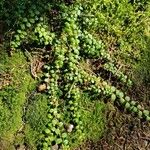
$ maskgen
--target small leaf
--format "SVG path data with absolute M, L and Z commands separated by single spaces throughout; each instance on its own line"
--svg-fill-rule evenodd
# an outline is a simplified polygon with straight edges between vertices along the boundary
M 68 140 L 64 140 L 63 143 L 64 145 L 68 145 L 69 141 Z
M 143 113 L 141 112 L 143 111 L 139 111 L 138 113 L 138 117 L 141 118 L 142 118 Z
M 125 99 L 128 103 L 130 101 L 130 97 L 128 96 L 126 96 Z
M 62 139 L 60 138 L 58 139 L 56 139 L 56 143 L 59 144 L 63 143 L 62 142 Z
M 67 137 L 67 133 L 62 133 L 62 138 L 66 138 Z
M 146 116 L 146 120 L 149 121 L 150 121 L 150 117 L 148 116 Z
M 144 110 L 143 113 L 146 117 L 147 116 L 149 115 L 149 111 L 148 110 Z
M 130 103 L 127 102 L 125 105 L 125 108 L 128 109 L 130 108 Z
M 116 99 L 116 95 L 114 94 L 111 95 L 111 100 L 114 102 Z
M 48 134 L 51 132 L 48 128 L 46 130 L 45 128 L 45 133 Z

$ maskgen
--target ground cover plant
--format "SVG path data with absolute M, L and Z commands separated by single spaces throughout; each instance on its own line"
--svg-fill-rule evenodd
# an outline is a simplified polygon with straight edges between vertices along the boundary
M 6 9 L 7 2 L 3 1 L 0 3 L 2 10 L 2 18 L 9 29 L 4 35 L 6 40 L 3 45 L 17 62 L 17 65 L 24 64 L 24 62 L 19 62 L 20 59 L 29 65 L 27 61 L 31 63 L 31 73 L 35 80 L 28 75 L 29 70 L 25 70 L 24 76 L 20 73 L 24 72 L 15 66 L 17 78 L 14 85 L 13 82 L 3 87 L 0 96 L 2 111 L 0 118 L 2 121 L 0 133 L 2 137 L 6 130 L 13 131 L 12 135 L 16 133 L 23 120 L 24 123 L 20 139 L 30 149 L 40 149 L 44 150 L 53 149 L 72 149 L 77 146 L 83 141 L 91 138 L 96 139 L 100 137 L 104 130 L 104 123 L 106 122 L 103 111 L 107 108 L 104 103 L 109 101 L 120 108 L 145 121 L 150 121 L 150 112 L 141 105 L 136 100 L 132 99 L 128 93 L 128 89 L 134 84 L 130 78 L 129 71 L 140 58 L 141 54 L 145 49 L 149 30 L 147 24 L 149 14 L 149 3 L 146 1 L 137 2 L 139 1 L 117 0 L 112 2 L 108 0 L 101 1 L 95 0 L 91 1 L 77 0 L 39 1 L 12 1 L 11 9 Z M 41 61 L 39 69 L 40 73 L 33 72 L 32 63 L 34 57 L 36 57 Z M 23 95 L 19 96 L 20 91 L 16 91 L 18 85 L 15 86 L 16 82 L 22 81 L 20 89 Z M 11 121 L 13 129 L 5 129 L 9 126 L 4 122 Z M 13 121 L 9 120 L 9 113 L 14 117 L 16 127 Z M 8 97 L 8 92 L 15 97 L 13 102 L 12 96 Z M 5 59 L 0 62 L 5 65 Z M 11 70 L 11 64 L 7 63 L 8 66 Z M 1 74 L 8 72 L 4 69 Z M 21 111 L 23 106 L 26 111 Z M 16 110 L 20 112 L 20 114 L 16 114 Z M 14 140 L 16 147 L 18 142 Z M 2 65 L 2 69 L 6 67 Z M 29 84 L 32 88 L 28 88 Z M 16 119 L 16 115 L 20 119 Z M 20 57 L 17 56 L 19 53 Z

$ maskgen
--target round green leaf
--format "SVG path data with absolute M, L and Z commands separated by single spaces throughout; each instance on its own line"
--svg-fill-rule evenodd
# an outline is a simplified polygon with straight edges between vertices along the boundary
M 116 99 L 116 95 L 114 94 L 111 95 L 111 100 L 114 102 Z
M 62 140 L 63 139 L 60 138 L 56 139 L 56 143 L 59 144 L 63 143 L 62 142 Z
M 51 131 L 47 128 L 45 130 L 46 135 L 47 133 L 48 135 Z
M 130 103 L 127 102 L 125 105 L 125 108 L 128 109 L 130 108 Z
M 149 111 L 148 110 L 144 110 L 143 113 L 146 117 L 147 116 L 149 115 Z

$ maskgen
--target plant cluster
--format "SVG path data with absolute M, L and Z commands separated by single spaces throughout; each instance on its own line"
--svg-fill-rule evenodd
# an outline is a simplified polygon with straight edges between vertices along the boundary
M 128 75 L 126 75 L 116 67 L 115 68 L 115 64 L 111 63 L 105 63 L 107 64 L 103 64 L 105 65 L 103 66 L 105 70 L 109 71 L 110 72 L 119 79 L 120 79 L 120 81 L 124 83 L 130 87 L 132 85 L 132 81 L 126 76 Z
M 46 45 L 51 44 L 54 37 L 54 34 L 49 31 L 49 28 L 48 23 L 43 16 L 40 16 L 40 14 L 42 11 L 50 8 L 50 5 L 39 5 L 41 6 L 32 5 L 28 12 L 28 15 L 24 17 L 19 17 L 18 25 L 17 29 L 18 28 L 13 37 L 13 39 L 10 44 L 11 48 L 14 49 L 18 47 L 22 44 L 24 43 L 26 44 L 34 42 L 36 42 L 37 45 Z M 34 32 L 30 34 L 27 34 L 31 31 L 29 30 L 34 30 Z M 22 15 L 21 13 L 20 15 Z
M 117 64 L 116 60 L 112 58 L 108 50 L 105 41 L 100 39 L 97 33 L 101 28 L 101 23 L 103 18 L 103 25 L 105 25 L 105 16 L 98 11 L 95 15 L 94 13 L 101 4 L 99 1 L 93 1 L 94 5 L 91 5 L 91 2 L 82 2 L 79 0 L 70 5 L 60 1 L 57 3 L 50 3 L 42 6 L 34 5 L 29 9 L 29 13 L 27 17 L 20 19 L 17 30 L 14 34 L 10 45 L 12 49 L 16 49 L 23 45 L 36 43 L 36 45 L 45 47 L 47 45 L 51 47 L 51 53 L 48 54 L 51 59 L 44 65 L 44 75 L 42 84 L 46 85 L 45 93 L 47 93 L 49 100 L 49 108 L 47 116 L 50 121 L 44 126 L 46 127 L 43 134 L 44 138 L 42 140 L 41 149 L 46 150 L 56 148 L 69 149 L 69 137 L 72 133 L 76 133 L 79 135 L 75 140 L 78 138 L 82 140 L 85 138 L 82 120 L 82 116 L 80 113 L 80 106 L 79 102 L 80 96 L 83 92 L 88 93 L 94 97 L 106 96 L 108 98 L 113 102 L 118 102 L 124 109 L 135 113 L 139 118 L 143 118 L 150 122 L 150 115 L 149 111 L 144 109 L 136 102 L 130 99 L 130 97 L 126 96 L 126 93 L 115 87 L 108 81 L 99 76 L 95 75 L 91 69 L 91 73 L 84 68 L 79 64 L 83 61 L 94 59 L 95 60 L 101 58 L 104 62 L 103 69 L 109 71 L 123 82 L 131 86 L 131 82 L 125 74 L 117 68 Z M 109 31 L 116 34 L 119 36 L 120 30 L 115 28 L 109 28 L 109 20 L 107 20 L 107 24 L 104 30 L 108 27 Z M 56 28 L 53 24 L 49 25 L 49 20 L 62 22 L 58 27 L 60 31 L 56 32 Z M 110 1 L 108 1 L 103 4 L 102 12 L 112 7 Z M 56 20 L 48 16 L 49 11 L 55 12 L 59 20 Z M 65 115 L 69 115 L 69 120 L 65 123 Z M 122 7 L 125 2 L 120 2 Z

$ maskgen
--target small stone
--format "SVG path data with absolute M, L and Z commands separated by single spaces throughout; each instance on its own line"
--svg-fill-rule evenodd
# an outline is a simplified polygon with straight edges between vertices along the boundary
M 59 148 L 58 144 L 56 144 L 52 146 L 51 149 L 54 150 L 58 150 Z
M 70 132 L 68 133 L 72 132 L 72 131 L 74 127 L 74 125 L 70 124 L 69 124 L 67 128 L 67 132 Z
M 40 86 L 39 84 L 38 91 L 40 92 L 46 90 L 46 86 L 47 88 L 46 84 L 41 84 Z

